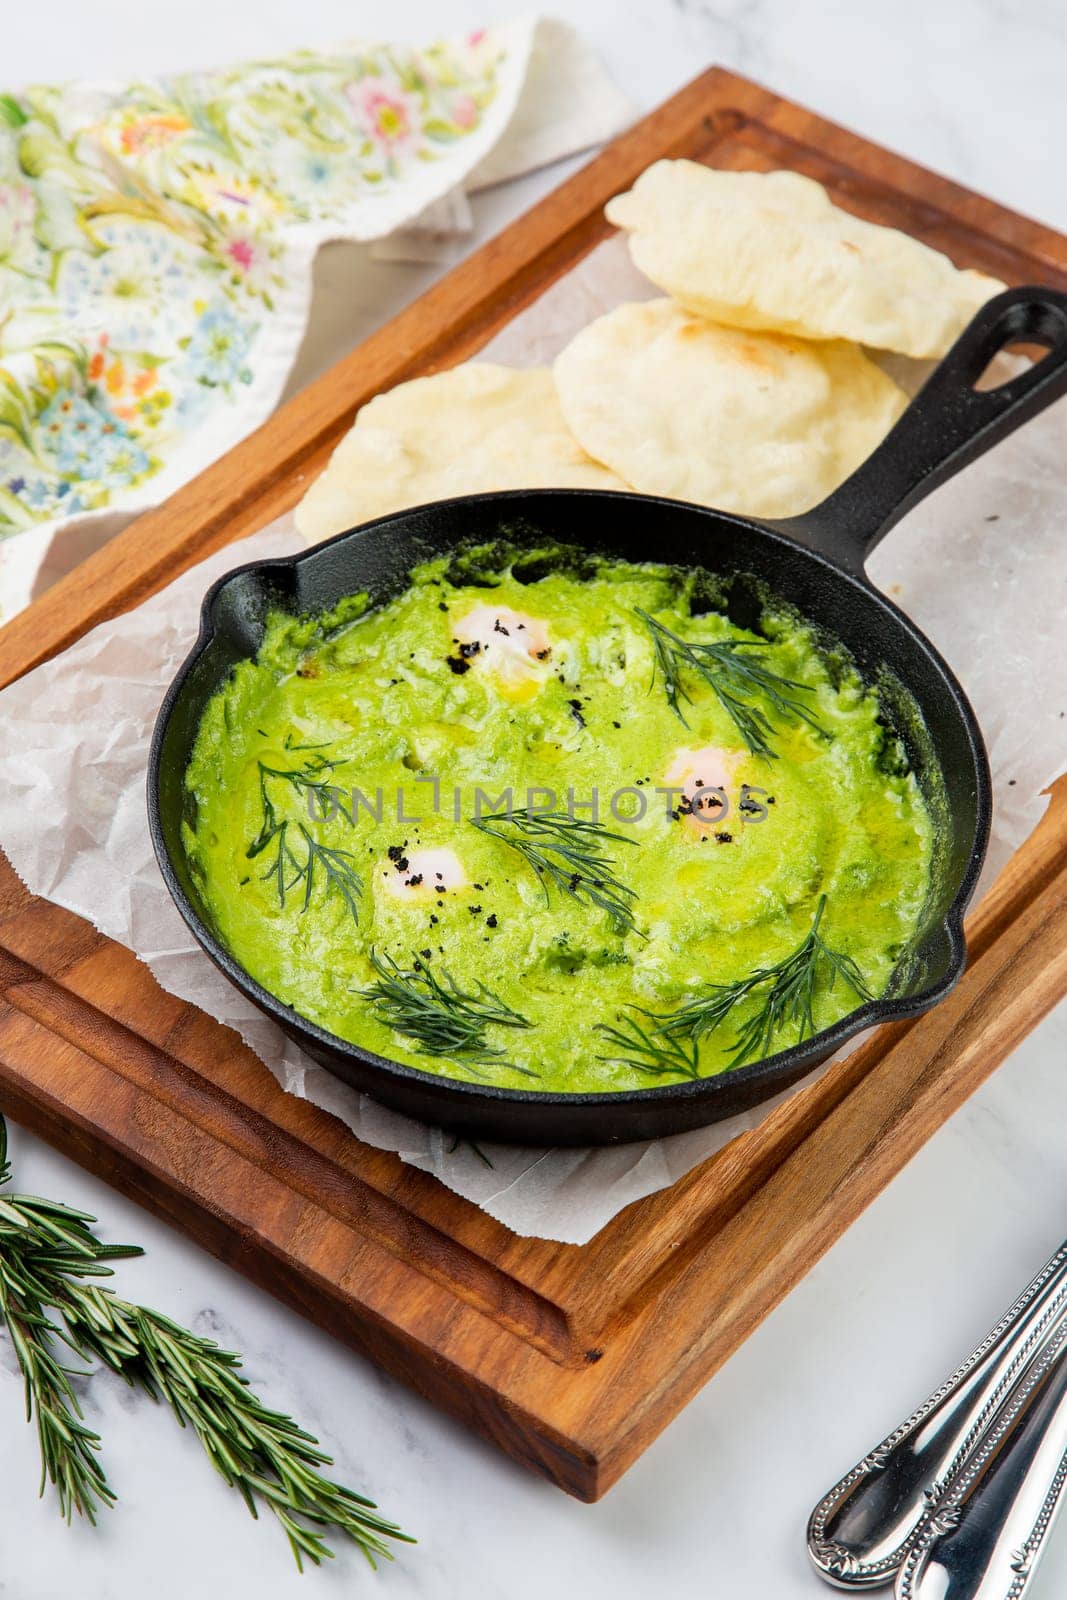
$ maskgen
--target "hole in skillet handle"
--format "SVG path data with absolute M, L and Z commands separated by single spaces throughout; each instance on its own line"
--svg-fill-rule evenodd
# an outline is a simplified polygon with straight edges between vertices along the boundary
M 1067 295 L 1046 287 L 1029 286 L 1003 291 L 978 312 L 874 453 L 820 505 L 800 516 L 767 524 L 861 576 L 867 556 L 887 533 L 916 503 L 1067 392 Z M 993 358 L 1019 343 L 1043 346 L 1048 352 L 1030 368 L 991 388 L 977 387 Z

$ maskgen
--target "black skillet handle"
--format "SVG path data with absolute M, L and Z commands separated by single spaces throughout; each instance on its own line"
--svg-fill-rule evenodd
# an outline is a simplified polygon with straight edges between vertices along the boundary
M 988 302 L 976 315 L 874 453 L 820 505 L 798 517 L 774 522 L 773 527 L 859 572 L 868 553 L 915 504 L 981 454 L 1067 392 L 1067 295 L 1038 286 L 1007 290 Z M 994 389 L 979 391 L 973 387 L 993 357 L 1010 344 L 1042 344 L 1049 351 L 1030 368 Z

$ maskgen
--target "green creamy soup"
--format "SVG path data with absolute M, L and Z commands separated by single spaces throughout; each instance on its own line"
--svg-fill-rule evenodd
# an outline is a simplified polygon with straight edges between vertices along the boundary
M 205 711 L 186 778 L 191 797 L 184 847 L 219 939 L 258 982 L 302 1016 L 365 1049 L 441 1075 L 554 1091 L 625 1091 L 719 1072 L 794 1044 L 884 992 L 905 960 L 930 896 L 935 841 L 930 807 L 881 715 L 878 694 L 787 607 L 765 598 L 758 634 L 732 624 L 708 574 L 658 566 L 523 555 L 497 547 L 418 567 L 404 593 L 376 610 L 357 595 L 324 619 L 272 615 L 257 659 L 240 663 Z

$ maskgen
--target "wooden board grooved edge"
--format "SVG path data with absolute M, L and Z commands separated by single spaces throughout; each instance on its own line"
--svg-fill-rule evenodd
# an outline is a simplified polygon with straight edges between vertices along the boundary
M 28 894 L 0 853 L 0 1103 L 21 1121 L 571 1494 L 591 1500 L 606 1490 L 855 1217 L 1067 989 L 1067 784 L 1058 784 L 1043 824 L 1014 858 L 968 924 L 969 968 L 954 993 L 928 1016 L 883 1029 L 711 1160 L 622 1212 L 583 1247 L 520 1238 L 422 1172 L 356 1140 L 329 1114 L 287 1095 L 235 1034 L 158 988 L 144 965 L 73 915 Z M 289 510 L 364 401 L 385 386 L 465 360 L 608 234 L 602 205 L 656 158 L 674 154 L 737 170 L 790 165 L 825 182 L 840 203 L 861 215 L 908 230 L 968 264 L 1016 282 L 1036 279 L 1067 289 L 1067 240 L 739 78 L 713 69 L 631 130 L 160 508 L 146 515 L 0 632 L 0 686 L 160 587 L 196 561 Z

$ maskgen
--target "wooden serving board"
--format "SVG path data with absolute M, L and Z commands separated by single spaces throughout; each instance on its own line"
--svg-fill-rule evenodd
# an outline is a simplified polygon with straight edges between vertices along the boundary
M 1059 785 L 1044 823 L 1015 858 L 969 925 L 970 966 L 953 995 L 923 1019 L 887 1027 L 743 1137 L 667 1190 L 628 1207 L 583 1248 L 519 1237 L 396 1156 L 364 1146 L 330 1115 L 283 1094 L 267 1070 L 227 1029 L 161 990 L 134 957 L 74 916 L 28 894 L 0 856 L 0 1104 L 27 1125 L 574 1495 L 593 1500 L 610 1485 L 932 1133 L 1067 990 L 1067 786 Z M 145 516 L 0 632 L 0 684 L 10 681 L 99 622 L 128 608 L 224 543 L 252 532 L 294 504 L 362 403 L 384 387 L 466 358 L 606 235 L 602 205 L 658 157 L 684 155 L 726 168 L 793 167 L 824 181 L 844 207 L 907 231 L 1010 282 L 1039 281 L 1067 289 L 1067 240 L 911 164 L 730 73 L 712 69 L 654 112 L 158 510 Z

